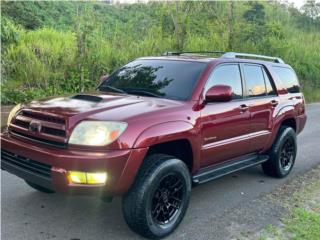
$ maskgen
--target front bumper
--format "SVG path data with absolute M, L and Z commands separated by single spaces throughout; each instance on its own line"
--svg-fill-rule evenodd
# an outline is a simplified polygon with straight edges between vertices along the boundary
M 130 187 L 133 182 L 137 172 L 147 152 L 148 148 L 122 150 L 94 151 L 88 151 L 68 149 L 61 149 L 22 139 L 12 136 L 6 132 L 1 135 L 1 148 L 2 153 L 1 160 L 1 168 L 35 184 L 48 188 L 60 193 L 81 194 L 98 194 L 111 196 L 124 194 Z M 68 181 L 67 175 L 67 171 L 98 172 L 107 172 L 108 178 L 105 185 L 87 185 L 73 184 Z M 49 168 L 48 173 L 41 171 L 47 168 Z

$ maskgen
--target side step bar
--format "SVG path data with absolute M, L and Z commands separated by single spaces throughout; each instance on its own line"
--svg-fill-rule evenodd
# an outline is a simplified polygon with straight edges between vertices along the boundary
M 250 155 L 245 158 L 240 160 L 230 161 L 213 167 L 209 167 L 201 170 L 192 177 L 192 180 L 194 184 L 201 184 L 218 178 L 223 176 L 243 169 L 260 164 L 268 160 L 270 156 L 264 155 Z

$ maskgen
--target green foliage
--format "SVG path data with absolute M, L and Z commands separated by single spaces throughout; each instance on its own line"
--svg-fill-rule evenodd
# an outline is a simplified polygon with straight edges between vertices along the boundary
M 9 19 L 5 17 L 2 17 L 1 22 L 1 43 L 5 46 L 7 46 L 14 43 L 17 43 L 19 39 L 20 34 L 22 30 Z
M 286 230 L 290 233 L 292 234 L 292 239 L 297 240 L 302 239 L 307 240 L 311 240 L 320 239 L 320 214 L 312 211 L 310 211 L 303 209 L 298 208 L 293 211 L 293 213 L 291 217 L 286 224 Z
M 43 28 L 36 31 L 28 31 L 22 34 L 17 44 L 10 45 L 4 55 L 5 63 L 6 75 L 4 76 L 6 81 L 15 81 L 26 87 L 31 87 L 46 88 L 49 86 L 59 87 L 60 82 L 67 81 L 68 71 L 72 67 L 72 63 L 75 58 L 76 47 L 74 34 L 70 32 L 62 32 L 47 28 Z
M 65 94 L 68 91 L 64 91 L 61 89 L 57 90 L 52 87 L 48 87 L 47 89 L 37 88 L 21 88 L 23 87 L 15 88 L 8 88 L 4 86 L 2 86 L 1 93 L 2 94 L 1 99 L 1 104 L 17 104 L 22 102 L 26 102 L 31 100 L 43 98 L 47 96 L 52 96 Z
M 112 72 L 118 67 L 139 56 L 157 55 L 169 50 L 230 50 L 280 56 L 288 63 L 294 67 L 307 94 L 307 100 L 319 100 L 320 78 L 320 27 L 318 17 L 310 18 L 310 8 L 306 7 L 303 13 L 289 6 L 277 3 L 257 2 L 235 2 L 231 4 L 223 1 L 207 2 L 166 3 L 153 2 L 148 4 L 116 5 L 109 5 L 102 2 L 33 2 L 2 2 L 1 32 L 2 52 L 2 103 L 12 103 L 46 96 L 94 89 L 101 75 Z

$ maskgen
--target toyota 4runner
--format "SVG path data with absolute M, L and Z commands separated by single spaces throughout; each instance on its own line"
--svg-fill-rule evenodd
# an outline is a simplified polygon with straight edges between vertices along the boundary
M 167 52 L 164 56 L 139 58 L 126 64 L 104 79 L 95 92 L 86 93 L 31 102 L 14 107 L 9 116 L 7 130 L 1 134 L 1 168 L 23 179 L 33 188 L 39 191 L 49 193 L 53 192 L 96 195 L 105 199 L 121 195 L 124 219 L 132 230 L 146 238 L 162 238 L 173 232 L 182 220 L 187 210 L 192 185 L 201 184 L 233 172 L 259 164 L 267 175 L 279 178 L 287 176 L 293 168 L 297 152 L 296 136 L 303 130 L 306 121 L 305 102 L 294 70 L 279 58 L 257 55 L 229 52 L 215 58 L 203 54 L 219 54 L 218 52 L 182 53 Z

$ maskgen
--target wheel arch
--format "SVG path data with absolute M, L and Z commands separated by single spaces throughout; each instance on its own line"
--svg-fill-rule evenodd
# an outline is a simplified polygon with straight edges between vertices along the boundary
M 199 133 L 191 123 L 183 121 L 170 121 L 172 122 L 161 123 L 148 128 L 140 134 L 134 144 L 134 148 L 149 148 L 148 154 L 159 153 L 171 155 L 176 157 L 180 159 L 185 162 L 191 172 L 193 172 L 199 167 L 200 153 L 200 148 L 199 148 L 201 141 L 201 137 Z
M 185 163 L 191 173 L 194 164 L 193 159 L 193 150 L 190 142 L 186 139 L 178 139 L 180 140 L 175 140 L 167 142 L 157 144 L 150 146 L 147 155 L 158 154 L 165 154 L 173 156 L 181 160 Z
M 294 110 L 294 106 L 293 108 L 292 104 L 281 109 L 274 117 L 275 118 L 273 122 L 272 134 L 270 136 L 268 143 L 263 151 L 264 152 L 270 149 L 276 138 L 278 134 L 279 130 L 281 126 L 287 126 L 293 128 L 296 133 L 297 129 L 297 125 L 296 118 Z

